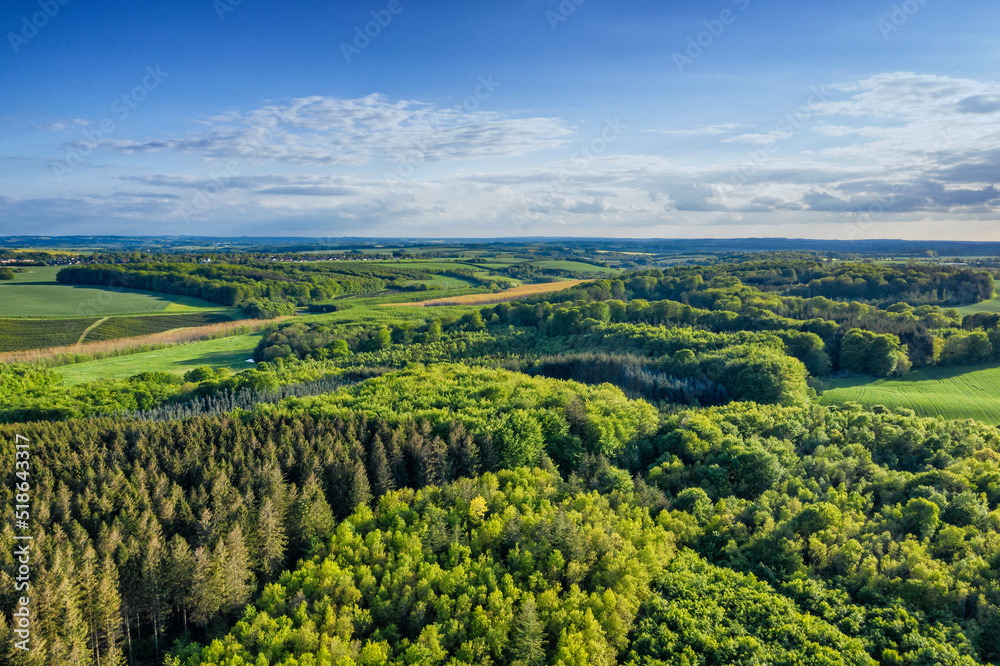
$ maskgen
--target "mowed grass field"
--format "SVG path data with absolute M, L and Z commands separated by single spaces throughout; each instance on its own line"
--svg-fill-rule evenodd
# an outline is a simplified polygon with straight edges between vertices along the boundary
M 55 266 L 27 267 L 27 272 L 15 274 L 15 280 L 0 282 L 0 318 L 78 318 L 151 313 L 180 313 L 227 309 L 219 305 L 193 298 L 126 289 L 114 289 L 92 286 L 58 284 L 55 279 L 61 267 Z
M 827 388 L 819 398 L 821 404 L 840 404 L 846 402 L 856 402 L 866 406 L 879 405 L 908 408 L 923 416 L 940 416 L 950 419 L 970 418 L 993 424 L 1000 424 L 1000 363 L 987 365 L 957 366 L 942 368 L 930 368 L 914 371 L 899 379 L 875 379 L 868 377 L 828 380 L 824 382 Z
M 1000 314 L 1000 298 L 994 295 L 994 298 L 986 301 L 971 305 L 955 308 L 958 312 L 964 316 L 982 312 L 989 313 Z
M 62 366 L 52 368 L 64 377 L 68 385 L 105 378 L 123 379 L 145 371 L 162 371 L 180 375 L 198 366 L 227 367 L 237 372 L 254 366 L 245 361 L 251 357 L 262 333 L 253 333 L 191 343 L 155 350 Z

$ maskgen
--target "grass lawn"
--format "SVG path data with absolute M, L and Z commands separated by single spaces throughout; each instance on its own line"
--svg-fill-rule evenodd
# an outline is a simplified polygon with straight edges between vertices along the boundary
M 905 377 L 896 379 L 877 379 L 862 376 L 824 381 L 827 388 L 819 400 L 821 404 L 837 404 L 850 401 L 867 406 L 879 404 L 889 407 L 906 407 L 923 416 L 942 416 L 949 419 L 970 418 L 993 424 L 1000 424 L 1000 363 L 942 368 L 928 368 L 908 373 Z
M 958 312 L 964 316 L 981 312 L 990 313 L 1000 313 L 1000 298 L 994 295 L 994 298 L 986 301 L 971 305 L 955 308 Z
M 221 306 L 193 298 L 127 289 L 111 289 L 97 286 L 65 285 L 56 282 L 55 277 L 61 267 L 53 266 L 28 267 L 28 272 L 15 274 L 15 280 L 0 282 L 0 318 L 24 317 L 37 318 L 76 318 L 131 314 L 139 314 L 167 312 L 172 313 L 187 313 L 208 310 L 224 310 Z
M 123 379 L 144 371 L 162 371 L 180 374 L 198 366 L 227 367 L 237 372 L 253 366 L 245 360 L 250 358 L 262 334 L 256 333 L 190 343 L 162 349 L 57 367 L 53 369 L 62 375 L 68 385 L 104 378 Z

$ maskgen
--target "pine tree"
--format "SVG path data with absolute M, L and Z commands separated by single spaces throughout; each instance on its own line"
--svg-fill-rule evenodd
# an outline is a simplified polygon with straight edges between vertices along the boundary
M 220 573 L 221 587 L 221 609 L 224 614 L 239 612 L 248 601 L 253 588 L 249 554 L 241 528 L 238 524 L 230 530 L 225 539 L 218 542 L 213 553 L 214 564 Z
M 538 617 L 534 597 L 528 593 L 514 622 L 509 647 L 512 659 L 511 664 L 518 666 L 538 666 L 544 662 L 545 654 L 543 643 L 543 626 Z
M 462 422 L 453 422 L 449 429 L 447 440 L 448 480 L 466 477 L 471 478 L 477 474 L 478 464 L 478 451 L 473 436 L 467 432 Z
M 371 489 L 367 475 L 363 464 L 359 460 L 355 460 L 349 497 L 349 501 L 352 509 L 364 504 L 369 504 L 372 499 Z
M 287 540 L 284 527 L 284 521 L 271 498 L 266 498 L 263 503 L 258 514 L 255 536 L 257 547 L 257 564 L 267 580 L 272 580 L 281 569 L 284 563 Z
M 222 586 L 218 568 L 212 554 L 204 547 L 199 547 L 193 552 L 192 559 L 194 566 L 192 578 L 190 605 L 190 619 L 195 624 L 206 627 L 213 621 L 218 613 L 222 603 Z
M 97 583 L 94 593 L 94 601 L 96 605 L 95 625 L 98 633 L 98 644 L 101 648 L 100 666 L 117 666 L 124 663 L 124 655 L 121 644 L 122 637 L 121 626 L 121 600 L 118 589 L 118 577 L 116 568 L 110 556 L 105 556 L 97 576 Z
M 373 490 L 376 497 L 380 497 L 394 489 L 395 486 L 384 445 L 380 436 L 376 434 L 373 439 L 369 458 L 370 462 L 370 479 L 372 480 Z
M 317 544 L 322 542 L 332 530 L 336 522 L 331 508 L 324 495 L 323 490 L 315 474 L 310 474 L 304 483 L 293 511 L 294 522 L 293 537 L 294 556 L 298 558 L 306 554 Z
M 169 544 L 168 553 L 165 563 L 165 590 L 173 608 L 181 614 L 183 629 L 187 629 L 188 613 L 192 597 L 195 568 L 195 561 L 187 542 L 180 534 L 175 534 Z
M 55 545 L 52 559 L 48 569 L 41 572 L 39 576 L 37 600 L 38 604 L 36 629 L 39 635 L 47 637 L 47 662 L 51 664 L 79 665 L 91 663 L 87 624 L 81 609 L 81 591 L 75 583 L 77 572 L 67 543 Z

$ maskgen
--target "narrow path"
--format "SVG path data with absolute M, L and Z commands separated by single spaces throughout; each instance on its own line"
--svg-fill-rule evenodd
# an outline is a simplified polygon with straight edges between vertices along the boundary
M 95 322 L 84 330 L 81 335 L 76 344 L 82 344 L 88 333 L 90 332 L 98 326 L 108 320 L 111 317 L 103 317 Z

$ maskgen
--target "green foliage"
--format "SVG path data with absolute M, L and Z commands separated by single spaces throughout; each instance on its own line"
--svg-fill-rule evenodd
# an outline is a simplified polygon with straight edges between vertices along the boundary
M 655 586 L 655 593 L 644 605 L 638 621 L 633 644 L 626 665 L 631 666 L 659 666 L 667 664 L 698 664 L 716 666 L 750 666 L 759 664 L 794 666 L 799 664 L 850 665 L 876 665 L 862 641 L 848 636 L 826 620 L 804 612 L 791 601 L 754 577 L 711 565 L 687 551 L 672 562 Z
M 900 342 L 896 336 L 885 334 L 880 335 L 861 329 L 850 329 L 841 341 L 840 356 L 840 365 L 847 370 L 884 377 L 895 373 L 901 362 L 908 367 L 905 355 L 905 350 L 901 349 Z
M 949 422 L 850 406 L 842 409 L 736 404 L 669 417 L 659 437 L 629 454 L 630 464 L 642 468 L 644 459 L 655 458 L 646 479 L 670 499 L 658 520 L 715 564 L 751 572 L 780 586 L 805 578 L 830 582 L 858 602 L 873 619 L 862 625 L 848 623 L 849 608 L 838 623 L 842 630 L 871 644 L 868 652 L 877 658 L 883 648 L 895 651 L 905 663 L 973 663 L 998 659 L 994 644 L 980 633 L 980 623 L 1000 602 L 992 582 L 991 565 L 1000 555 L 1000 477 L 995 468 L 1000 456 L 1000 430 L 972 422 Z M 908 637 L 881 627 L 875 616 L 902 614 L 905 608 Z M 922 634 L 926 650 L 919 648 L 914 634 Z M 935 625 L 925 624 L 924 615 L 935 618 Z M 762 480 L 748 487 L 746 480 Z
M 281 300 L 253 299 L 245 302 L 243 309 L 245 316 L 256 319 L 270 319 L 282 316 L 288 316 L 295 313 L 295 303 Z
M 139 354 L 125 377 L 65 386 L 51 370 L 0 364 L 0 418 L 22 422 L 2 430 L 0 452 L 13 461 L 13 433 L 31 437 L 39 644 L 42 663 L 121 663 L 127 646 L 135 663 L 162 663 L 165 646 L 179 637 L 171 664 L 646 664 L 974 664 L 1000 661 L 1000 596 L 993 573 L 1000 560 L 1000 432 L 981 424 L 918 418 L 909 412 L 815 405 L 805 380 L 839 368 L 885 376 L 917 366 L 995 359 L 1000 343 L 998 321 L 939 307 L 979 299 L 994 285 L 988 274 L 939 266 L 886 266 L 794 258 L 649 270 L 585 283 L 560 293 L 483 307 L 427 309 L 378 307 L 380 299 L 355 297 L 393 289 L 383 302 L 450 280 L 482 285 L 483 269 L 448 264 L 270 261 L 269 255 L 189 256 L 164 262 L 137 254 L 64 270 L 64 284 L 124 285 L 208 297 L 266 317 L 310 306 L 315 314 L 267 329 L 254 354 L 257 368 L 231 375 L 195 343 L 168 365 Z M 11 485 L 0 487 L 0 506 L 6 507 L 0 568 L 14 571 Z M 509 275 L 541 275 L 539 256 L 498 259 Z M 93 328 L 102 335 L 162 319 L 123 316 Z M 218 416 L 166 421 L 194 397 Z M 9 618 L 0 613 L 0 661 L 9 661 Z M 229 367 L 241 367 L 254 340 L 230 348 Z M 141 418 L 77 418 L 165 406 Z M 316 390 L 275 394 L 275 388 L 312 382 Z M 361 382 L 338 389 L 330 377 Z M 715 406 L 682 410 L 675 402 Z M 0 607 L 12 607 L 10 585 Z
M 585 453 L 612 457 L 620 453 L 628 443 L 654 433 L 657 423 L 657 412 L 642 400 L 628 400 L 620 390 L 609 385 L 593 386 L 523 375 L 504 371 L 447 364 L 426 367 L 418 366 L 372 379 L 333 395 L 290 400 L 285 408 L 292 410 L 303 409 L 315 414 L 334 415 L 354 411 L 369 413 L 393 421 L 408 418 L 426 419 L 439 428 L 457 420 L 472 433 L 488 434 L 500 460 L 508 464 L 535 464 L 543 447 L 550 457 L 563 467 L 574 468 Z
M 655 577 L 673 555 L 672 539 L 641 510 L 624 504 L 616 508 L 600 495 L 570 493 L 554 475 L 522 468 L 421 492 L 392 493 L 381 500 L 374 511 L 364 507 L 339 526 L 328 545 L 326 557 L 316 557 L 266 589 L 228 636 L 215 641 L 185 662 L 189 665 L 274 663 L 413 664 L 553 663 L 612 666 L 628 648 L 630 631 Z M 471 521 L 468 506 L 478 497 L 488 506 L 483 521 Z

